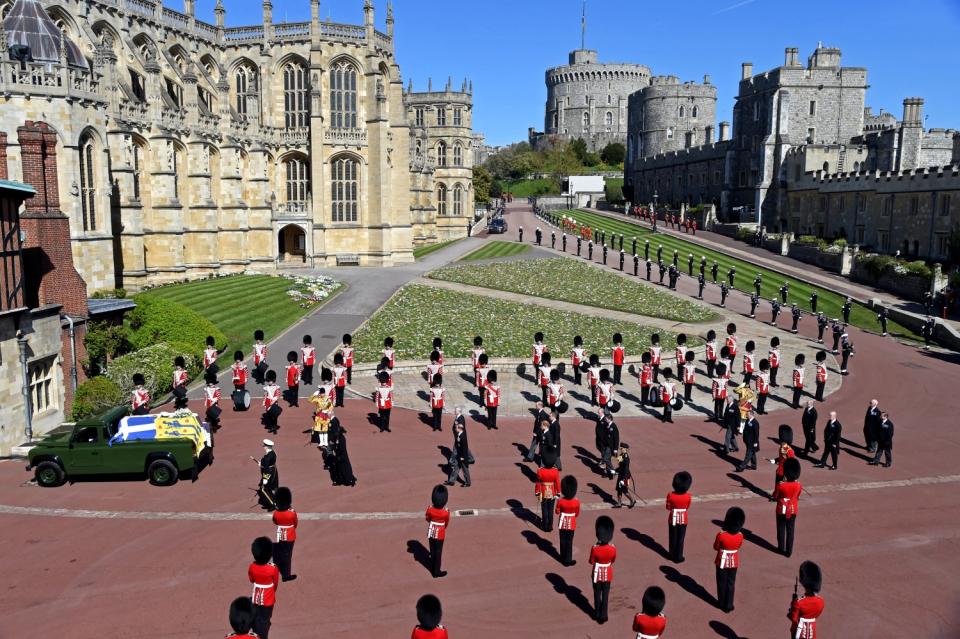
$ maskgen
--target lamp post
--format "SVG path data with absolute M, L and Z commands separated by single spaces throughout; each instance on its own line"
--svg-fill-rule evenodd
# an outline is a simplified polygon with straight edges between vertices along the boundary
M 657 222 L 657 214 L 658 192 L 655 190 L 653 197 L 652 226 L 653 231 L 656 232 Z

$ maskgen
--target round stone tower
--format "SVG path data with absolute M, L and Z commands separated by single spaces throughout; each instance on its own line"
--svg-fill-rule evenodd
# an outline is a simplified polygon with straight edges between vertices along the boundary
M 687 82 L 681 83 L 676 76 L 658 76 L 651 79 L 650 85 L 631 98 L 631 118 L 634 135 L 639 135 L 639 140 L 631 140 L 631 148 L 640 156 L 649 156 L 715 142 L 716 105 L 717 97 L 716 87 L 710 83 L 710 76 L 705 76 L 703 83 Z

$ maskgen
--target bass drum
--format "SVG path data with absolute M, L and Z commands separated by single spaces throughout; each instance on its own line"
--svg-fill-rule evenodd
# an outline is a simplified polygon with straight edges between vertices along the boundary
M 679 411 L 683 408 L 684 404 L 683 399 L 679 396 L 675 398 L 671 404 L 671 408 L 675 411 Z
M 588 372 L 590 367 L 589 362 L 585 361 L 582 361 L 579 366 L 581 372 L 586 373 Z
M 569 406 L 567 402 L 562 400 L 561 401 L 557 406 L 557 409 L 560 414 L 564 414 L 565 413 L 569 410 Z
M 251 397 L 249 391 L 245 390 L 235 390 L 231 396 L 234 403 L 234 410 L 236 411 L 243 412 L 249 410 L 251 403 Z
M 608 406 L 610 411 L 615 414 L 621 410 L 621 406 L 620 402 L 616 400 L 612 400 Z

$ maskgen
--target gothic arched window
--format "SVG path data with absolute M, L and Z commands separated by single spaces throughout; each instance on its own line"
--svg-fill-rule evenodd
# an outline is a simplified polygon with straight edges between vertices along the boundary
M 334 222 L 357 222 L 359 207 L 359 171 L 360 165 L 358 161 L 350 157 L 341 157 L 331 160 L 332 212 L 332 218 Z
M 358 99 L 357 95 L 358 75 L 356 67 L 351 63 L 343 61 L 333 67 L 330 74 L 330 93 L 331 127 L 335 129 L 353 129 L 357 128 L 358 115 L 357 110 Z
M 437 216 L 446 216 L 448 213 L 447 202 L 448 188 L 442 183 L 437 186 Z
M 288 159 L 284 162 L 286 171 L 285 181 L 286 191 L 286 200 L 288 204 L 302 205 L 306 203 L 310 190 L 309 164 L 303 157 L 293 157 Z
M 286 129 L 303 128 L 308 127 L 309 113 L 309 101 L 307 85 L 307 69 L 301 62 L 291 62 L 283 68 L 284 88 L 284 103 L 285 123 Z

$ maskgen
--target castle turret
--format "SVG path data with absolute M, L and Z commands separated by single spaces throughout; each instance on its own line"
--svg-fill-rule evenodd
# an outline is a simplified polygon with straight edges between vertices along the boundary
M 956 165 L 960 165 L 960 132 L 954 133 L 953 142 L 953 148 L 951 164 Z
M 725 141 L 730 139 L 730 123 L 727 121 L 723 121 L 719 123 L 719 141 Z
M 394 35 L 394 17 L 393 6 L 392 2 L 388 2 L 387 6 L 386 29 L 386 35 L 392 39 Z
M 923 98 L 914 97 L 903 99 L 903 117 L 899 133 L 897 170 L 916 169 L 920 164 L 920 159 L 923 136 L 922 109 L 924 102 Z
M 752 62 L 743 62 L 741 66 L 742 67 L 741 76 L 741 80 L 747 80 L 751 78 L 753 74 L 753 66 Z

